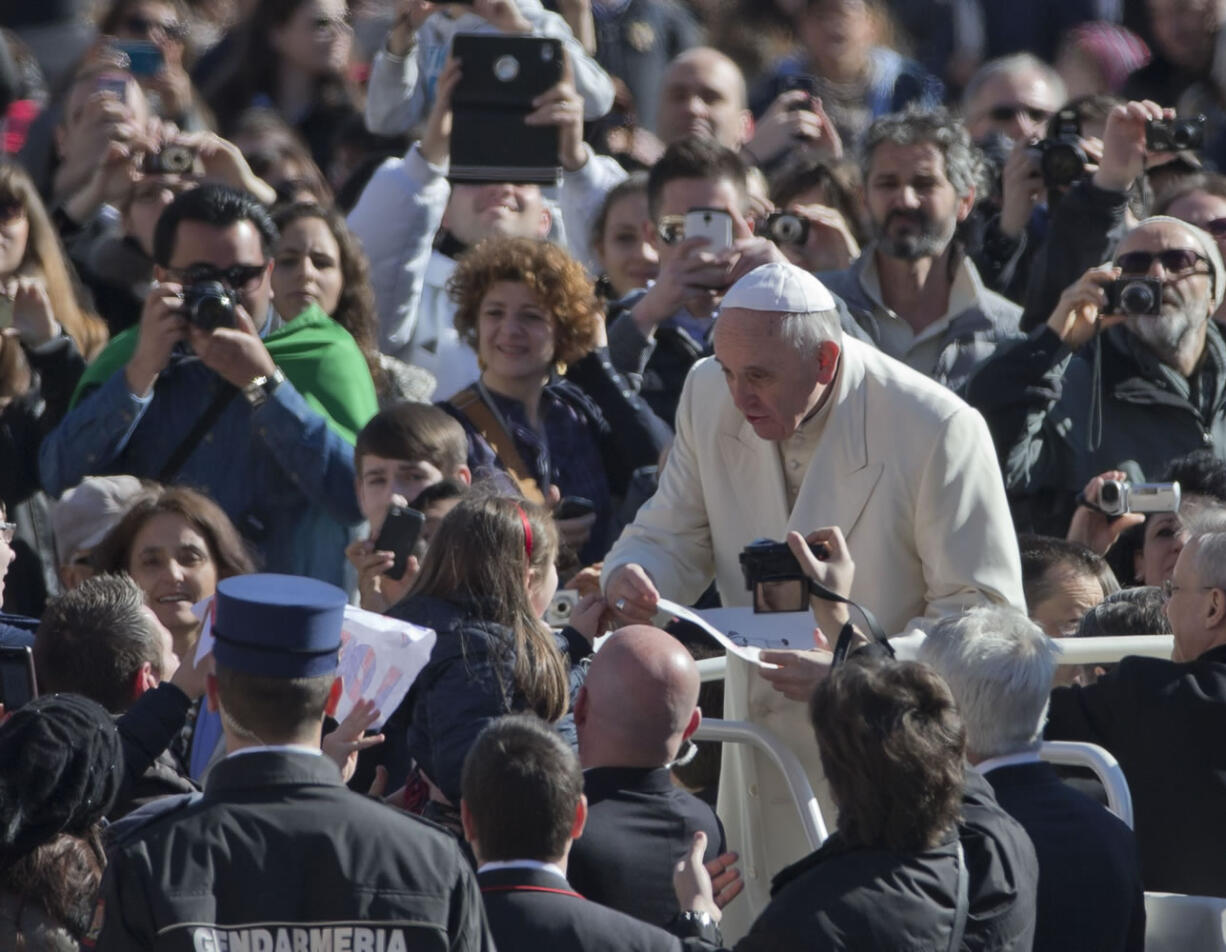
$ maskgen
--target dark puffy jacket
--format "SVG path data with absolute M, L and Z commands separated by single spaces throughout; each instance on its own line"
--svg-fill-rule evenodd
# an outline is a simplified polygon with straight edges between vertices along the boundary
M 771 902 L 736 947 L 734 952 L 772 952 L 783 949 L 829 950 L 860 949 L 947 950 L 956 907 L 957 871 L 954 840 L 918 854 L 851 848 L 836 831 L 815 853 L 780 872 L 773 881 Z M 984 778 L 968 770 L 959 835 L 964 850 L 969 883 L 969 912 L 960 952 L 1030 952 L 1034 937 L 1038 868 L 1033 847 L 1022 827 L 998 806 Z
M 1207 331 L 1205 354 L 1192 385 L 1121 326 L 1109 329 L 1098 340 L 1102 347 L 1101 438 L 1095 450 L 1091 448 L 1094 385 L 1091 346 L 1073 356 L 1045 324 L 1017 344 L 1005 346 L 976 370 L 966 386 L 966 400 L 983 414 L 992 434 L 1016 517 L 1027 510 L 1023 528 L 1064 536 L 1077 494 L 1094 475 L 1113 469 L 1124 470 L 1134 482 L 1155 478 L 1173 458 L 1204 448 L 1226 460 L 1226 345 L 1212 320 Z
M 434 630 L 438 636 L 429 661 L 417 678 L 400 710 L 409 714 L 405 752 L 454 805 L 460 802 L 460 780 L 464 759 L 479 733 L 489 722 L 501 716 L 530 709 L 525 697 L 513 688 L 514 637 L 507 627 L 476 618 L 472 608 L 421 594 L 401 602 L 387 614 Z M 555 636 L 559 650 L 569 661 L 572 700 L 586 674 L 590 645 L 576 630 L 569 628 Z M 572 748 L 578 746 L 572 716 L 569 712 L 555 726 Z

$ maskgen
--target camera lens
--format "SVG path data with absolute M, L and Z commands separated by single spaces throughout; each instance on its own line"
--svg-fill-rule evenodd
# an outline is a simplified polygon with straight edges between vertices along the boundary
M 1124 285 L 1120 292 L 1120 309 L 1126 314 L 1152 314 L 1157 312 L 1159 302 L 1152 287 L 1148 284 L 1138 281 L 1132 281 Z
M 772 230 L 773 236 L 778 243 L 793 244 L 799 244 L 803 242 L 803 223 L 797 215 L 784 214 L 774 220 Z
M 496 78 L 502 82 L 509 82 L 513 80 L 518 76 L 520 69 L 520 64 L 516 57 L 509 54 L 500 56 L 496 59 L 493 65 L 493 71 Z
M 190 171 L 194 163 L 194 154 L 192 150 L 184 146 L 176 146 L 172 145 L 163 149 L 159 157 L 159 164 L 163 172 L 181 174 Z
M 1113 480 L 1106 480 L 1103 484 L 1100 490 L 1099 499 L 1102 506 L 1110 508 L 1118 505 L 1120 500 L 1120 487 L 1119 483 Z
M 215 281 L 208 281 L 189 287 L 185 292 L 185 303 L 189 321 L 202 330 L 212 330 L 219 327 L 235 327 L 234 312 L 234 302 L 230 294 L 223 285 Z

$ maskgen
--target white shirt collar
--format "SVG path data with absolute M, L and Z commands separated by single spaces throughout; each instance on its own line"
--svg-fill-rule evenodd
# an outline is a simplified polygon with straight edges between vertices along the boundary
M 478 868 L 478 873 L 507 869 L 527 869 L 542 870 L 554 874 L 566 883 L 566 875 L 558 865 L 552 863 L 523 859 L 525 860 L 498 861 L 481 864 Z
M 322 756 L 322 751 L 319 747 L 292 744 L 288 745 L 273 745 L 246 747 L 227 754 L 228 758 L 247 754 L 271 752 L 293 752 L 318 756 Z
M 915 335 L 917 339 L 935 334 L 934 328 L 944 329 L 953 318 L 977 304 L 984 291 L 983 283 L 968 255 L 964 255 L 955 269 L 945 313 L 940 317 Z M 903 320 L 884 304 L 876 258 L 876 246 L 872 245 L 864 251 L 866 263 L 860 274 L 860 286 L 882 310 L 895 319 Z
M 1005 767 L 1038 762 L 1041 758 L 1038 751 L 1028 751 L 985 759 L 972 767 L 981 774 L 985 774 L 992 770 Z

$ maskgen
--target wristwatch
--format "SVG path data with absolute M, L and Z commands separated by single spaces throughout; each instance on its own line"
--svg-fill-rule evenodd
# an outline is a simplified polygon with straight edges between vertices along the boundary
M 263 405 L 281 383 L 286 379 L 280 368 L 275 368 L 271 376 L 260 376 L 254 379 L 242 389 L 242 395 L 252 408 L 257 408 Z

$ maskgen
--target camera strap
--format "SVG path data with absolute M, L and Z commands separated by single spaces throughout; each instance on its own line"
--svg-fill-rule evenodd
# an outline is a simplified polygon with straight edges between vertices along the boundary
M 190 431 L 175 448 L 156 477 L 158 482 L 168 484 L 176 478 L 183 466 L 202 440 L 212 428 L 231 401 L 238 395 L 239 390 L 231 385 L 223 382 L 222 389 L 218 392 Z
M 1096 319 L 1095 334 L 1092 344 L 1094 351 L 1092 361 L 1092 374 L 1087 441 L 1087 451 L 1096 452 L 1101 447 L 1103 430 L 1102 357 L 1103 344 L 1101 324 L 1101 317 Z
M 848 598 L 833 592 L 811 578 L 806 578 L 810 594 L 827 601 L 845 604 L 859 612 L 863 618 L 872 640 L 884 648 L 891 658 L 895 657 L 895 652 L 874 615 L 871 611 Z M 850 621 L 842 627 L 833 651 L 832 666 L 836 666 L 843 662 L 850 650 L 856 632 L 853 625 Z

